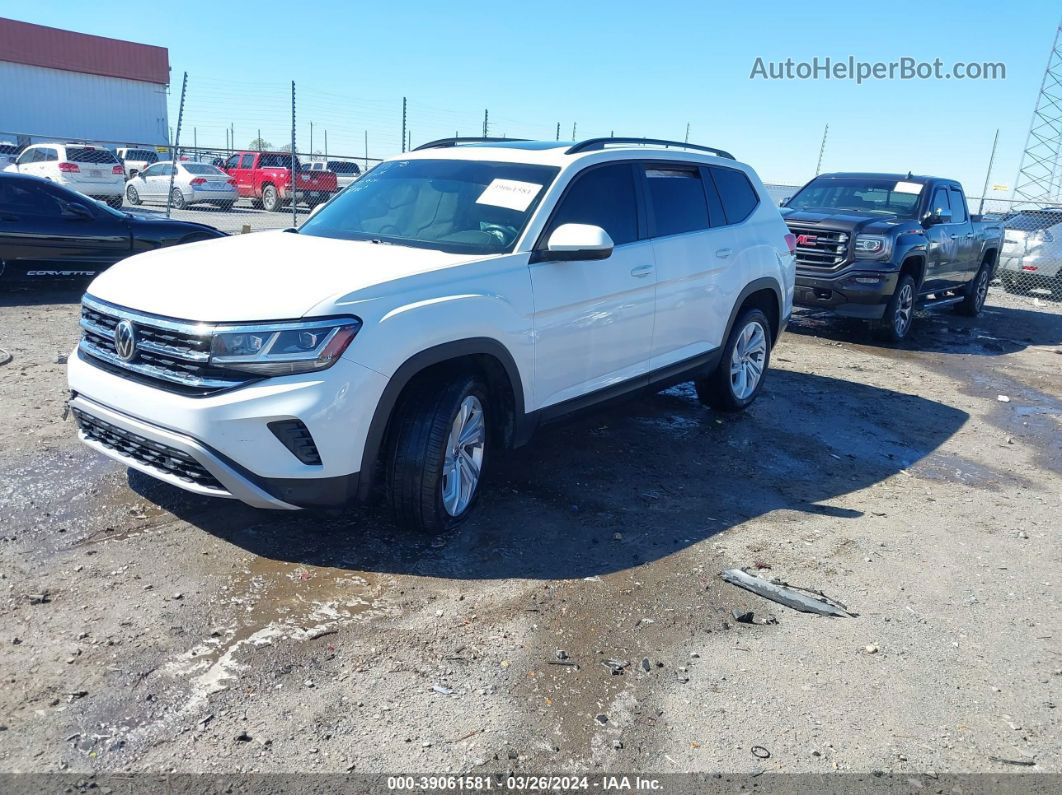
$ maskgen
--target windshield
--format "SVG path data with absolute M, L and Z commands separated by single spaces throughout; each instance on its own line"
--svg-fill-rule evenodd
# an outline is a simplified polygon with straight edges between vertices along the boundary
M 124 159 L 128 161 L 139 161 L 153 163 L 158 161 L 158 156 L 156 152 L 148 150 L 130 150 L 125 153 Z
M 545 191 L 560 169 L 545 166 L 460 160 L 399 160 L 382 163 L 346 189 L 298 229 L 301 234 L 355 240 L 372 240 L 457 253 L 484 254 L 504 253 L 512 248 Z
M 918 209 L 919 198 L 924 186 L 919 183 L 877 178 L 829 178 L 814 180 L 788 201 L 786 207 L 792 210 L 820 210 L 847 211 L 869 214 L 892 215 L 907 219 L 914 219 Z

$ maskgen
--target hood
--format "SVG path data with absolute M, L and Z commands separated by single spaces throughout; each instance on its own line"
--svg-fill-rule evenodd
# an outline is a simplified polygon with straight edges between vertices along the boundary
M 901 219 L 894 215 L 864 214 L 850 211 L 810 210 L 791 210 L 787 212 L 783 209 L 783 218 L 787 224 L 820 227 L 825 230 L 836 230 L 854 233 L 886 234 L 899 226 L 917 225 L 915 221 L 908 219 Z
M 275 320 L 298 318 L 333 295 L 352 292 L 399 278 L 454 265 L 474 259 L 468 255 L 359 241 L 340 240 L 275 231 L 233 236 L 161 249 L 130 257 L 109 268 L 92 282 L 87 292 L 96 298 L 136 310 L 175 318 L 208 322 Z

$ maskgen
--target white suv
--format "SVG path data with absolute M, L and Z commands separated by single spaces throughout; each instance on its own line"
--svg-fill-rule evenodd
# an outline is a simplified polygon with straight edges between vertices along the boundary
M 68 362 L 71 405 L 83 442 L 120 462 L 198 494 L 237 498 L 256 507 L 289 509 L 338 504 L 384 487 L 399 524 L 439 532 L 468 516 L 490 457 L 527 441 L 536 427 L 608 398 L 693 379 L 702 402 L 723 410 L 742 410 L 755 399 L 793 302 L 795 241 L 753 170 L 722 151 L 674 142 L 612 138 L 572 143 L 447 139 L 385 161 L 314 214 L 301 228 L 239 236 L 145 253 L 120 262 L 93 281 L 82 303 L 82 341 Z
M 13 164 L 7 166 L 4 170 L 43 178 L 102 201 L 115 208 L 122 207 L 125 181 L 125 168 L 114 153 L 106 149 L 86 144 L 70 143 L 45 143 L 30 145 L 24 149 Z

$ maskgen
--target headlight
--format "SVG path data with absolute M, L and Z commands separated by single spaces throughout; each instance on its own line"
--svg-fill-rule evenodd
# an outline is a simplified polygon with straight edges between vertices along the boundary
M 212 338 L 210 365 L 268 376 L 306 373 L 325 369 L 333 365 L 346 349 L 361 327 L 361 320 L 351 317 L 329 319 L 223 326 L 216 327 Z
M 868 235 L 858 235 L 855 241 L 854 249 L 857 254 L 869 255 L 875 257 L 883 254 L 888 249 L 888 239 L 883 237 Z

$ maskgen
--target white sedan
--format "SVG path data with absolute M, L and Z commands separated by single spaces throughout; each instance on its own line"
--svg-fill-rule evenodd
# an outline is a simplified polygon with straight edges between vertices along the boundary
M 137 205 L 144 203 L 166 203 L 172 187 L 171 207 L 179 209 L 198 204 L 210 204 L 226 210 L 231 208 L 238 198 L 238 193 L 235 180 L 213 165 L 191 162 L 177 162 L 176 169 L 171 161 L 162 161 L 148 167 L 126 183 L 125 195 L 130 204 Z

